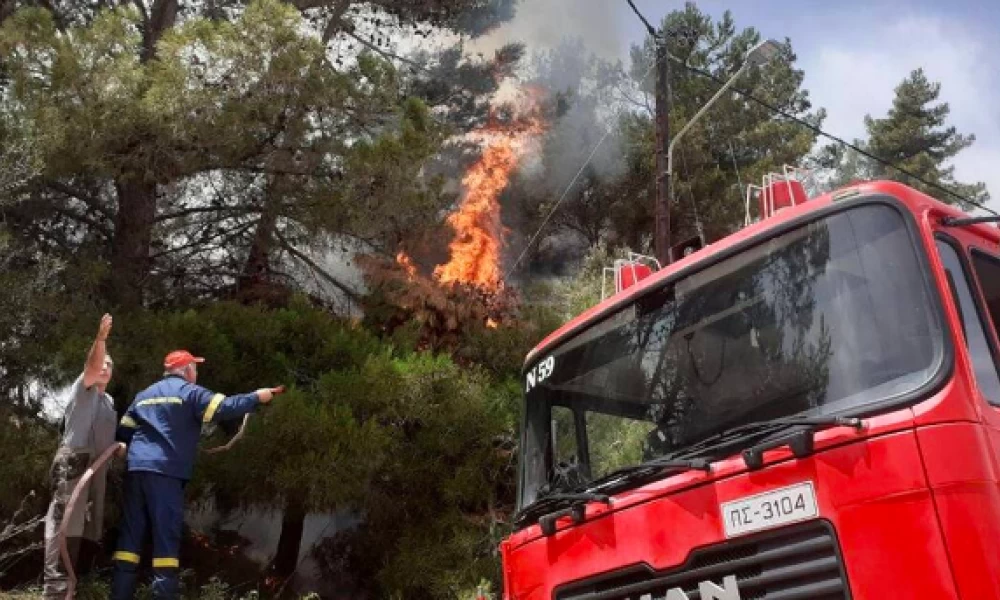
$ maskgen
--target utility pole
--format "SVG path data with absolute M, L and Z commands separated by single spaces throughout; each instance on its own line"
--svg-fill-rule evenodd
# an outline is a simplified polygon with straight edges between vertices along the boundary
M 656 153 L 654 223 L 654 244 L 656 259 L 663 265 L 669 264 L 671 240 L 670 229 L 670 209 L 671 185 L 669 167 L 669 158 L 670 135 L 669 118 L 671 94 L 670 89 L 670 69 L 666 30 L 658 32 L 638 9 L 632 0 L 626 1 L 644 25 L 656 46 L 656 51 L 655 114 Z
M 655 229 L 654 238 L 656 259 L 663 265 L 669 265 L 671 240 L 670 227 L 670 207 L 671 175 L 668 168 L 668 148 L 670 144 L 670 133 L 669 118 L 671 94 L 670 89 L 670 69 L 667 46 L 667 40 L 665 31 L 653 36 L 656 43 L 656 69 L 657 73 L 655 95 L 656 166 L 655 191 Z

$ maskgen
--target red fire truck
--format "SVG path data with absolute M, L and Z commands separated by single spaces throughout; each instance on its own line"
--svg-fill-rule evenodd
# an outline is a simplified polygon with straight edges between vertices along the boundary
M 513 600 L 960 599 L 1000 600 L 1000 229 L 899 183 L 868 181 L 805 201 L 800 189 L 768 190 L 758 221 L 657 271 L 610 297 L 547 337 L 527 356 L 516 530 L 502 542 L 504 597 Z

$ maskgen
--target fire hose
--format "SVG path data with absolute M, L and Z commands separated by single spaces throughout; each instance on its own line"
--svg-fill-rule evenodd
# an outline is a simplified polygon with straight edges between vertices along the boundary
M 88 468 L 75 487 L 66 506 L 65 512 L 59 528 L 58 535 L 60 539 L 60 556 L 66 568 L 68 583 L 66 600 L 73 600 L 76 586 L 76 576 L 68 550 L 66 532 L 76 505 L 82 492 L 86 489 L 95 473 L 100 470 L 109 459 L 120 449 L 124 449 L 125 445 L 119 442 L 114 444 L 106 449 L 92 465 Z
M 125 444 L 118 442 L 107 448 L 85 472 L 75 487 L 67 503 L 64 515 L 59 527 L 58 535 L 60 540 L 60 556 L 65 566 L 68 580 L 66 600 L 74 600 L 77 578 L 68 549 L 66 532 L 75 508 L 80 496 L 89 485 L 92 478 L 119 449 L 125 449 Z M 246 414 L 243 419 L 238 431 L 226 444 L 208 449 L 202 451 L 208 454 L 212 454 L 227 451 L 244 436 L 250 415 Z
M 229 450 L 232 446 L 244 436 L 250 418 L 250 414 L 246 414 L 243 418 L 241 425 L 236 433 L 226 444 L 219 446 L 203 450 L 207 454 L 213 454 Z

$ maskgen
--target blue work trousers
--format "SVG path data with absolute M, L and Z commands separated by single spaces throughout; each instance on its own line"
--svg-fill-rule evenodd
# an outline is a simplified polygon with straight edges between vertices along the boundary
M 142 545 L 149 531 L 152 531 L 154 577 L 152 587 L 153 598 L 157 600 L 175 600 L 179 594 L 179 552 L 182 534 L 184 514 L 184 480 L 151 472 L 129 472 L 126 477 L 123 520 L 116 552 L 114 556 L 115 566 L 112 588 L 112 600 L 133 600 Z

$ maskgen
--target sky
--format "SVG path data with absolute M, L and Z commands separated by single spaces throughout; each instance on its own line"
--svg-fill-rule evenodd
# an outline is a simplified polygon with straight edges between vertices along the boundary
M 951 105 L 950 123 L 962 133 L 977 135 L 975 144 L 955 158 L 956 176 L 962 182 L 983 181 L 994 196 L 989 205 L 1000 210 L 1000 65 L 994 58 L 1000 56 L 1000 0 L 840 0 L 836 1 L 802 0 L 795 2 L 772 0 L 702 0 L 696 3 L 703 10 L 717 17 L 727 9 L 732 11 L 738 28 L 754 26 L 765 36 L 781 40 L 790 38 L 814 105 L 828 110 L 823 129 L 846 140 L 864 136 L 864 115 L 884 116 L 891 105 L 894 87 L 914 69 L 922 66 L 930 79 L 942 83 L 941 99 Z M 625 58 L 630 46 L 641 41 L 646 31 L 624 0 L 521 0 L 516 18 L 490 36 L 495 40 L 522 39 L 530 49 L 555 46 L 563 35 L 582 37 L 593 51 L 606 59 Z M 682 0 L 634 0 L 650 21 L 657 25 L 667 12 L 683 7 Z

